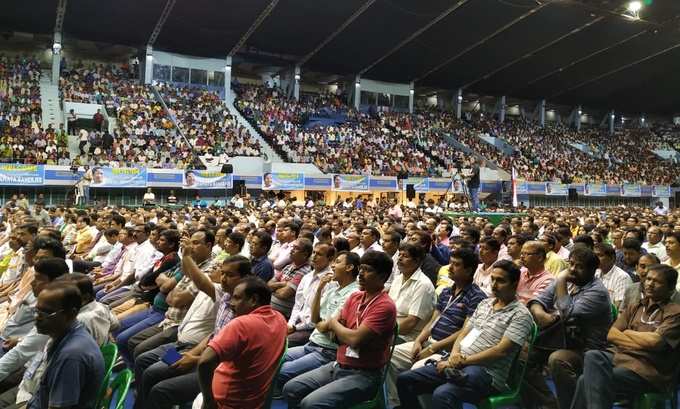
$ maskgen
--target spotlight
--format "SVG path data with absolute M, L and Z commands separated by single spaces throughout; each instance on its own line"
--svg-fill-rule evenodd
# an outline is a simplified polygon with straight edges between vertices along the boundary
M 226 65 L 225 67 L 225 71 L 228 72 L 230 72 L 232 68 L 231 65 Z
M 56 54 L 57 54 L 61 51 L 62 47 L 61 43 L 55 42 L 52 47 L 53 52 Z
M 632 1 L 629 3 L 627 8 L 629 12 L 633 13 L 637 13 L 641 10 L 642 6 L 642 4 L 640 1 L 634 0 L 636 1 Z
M 459 102 L 462 102 L 463 98 L 462 95 L 458 95 L 458 96 L 457 98 Z
M 409 91 L 411 95 L 414 95 L 414 91 L 415 93 L 414 89 L 410 89 L 410 91 Z
M 294 79 L 297 81 L 299 81 L 301 78 L 300 74 L 295 74 Z

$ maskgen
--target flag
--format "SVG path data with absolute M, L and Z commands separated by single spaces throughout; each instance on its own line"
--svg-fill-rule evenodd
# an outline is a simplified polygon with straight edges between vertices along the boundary
M 516 181 L 517 177 L 516 170 L 513 166 L 512 171 L 511 179 L 512 187 L 512 206 L 517 209 L 518 205 L 517 190 Z

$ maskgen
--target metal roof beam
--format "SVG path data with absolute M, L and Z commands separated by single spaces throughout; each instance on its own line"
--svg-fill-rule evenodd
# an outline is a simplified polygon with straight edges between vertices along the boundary
M 55 21 L 54 33 L 58 33 L 61 34 L 63 29 L 63 23 L 65 15 L 67 3 L 67 0 L 59 0 L 57 4 L 56 14 Z
M 455 11 L 462 6 L 471 0 L 460 0 L 451 7 L 445 10 L 445 11 L 402 41 L 389 51 L 359 72 L 362 75 L 377 65 L 415 39 Z
M 579 88 L 624 70 L 657 57 L 661 55 L 665 54 L 680 47 L 680 43 L 671 46 L 647 56 L 597 76 L 577 84 L 562 91 L 553 94 L 550 98 L 554 98 L 558 96 Z
M 429 70 L 419 77 L 413 79 L 413 82 L 417 82 L 427 77 L 471 51 L 495 37 L 543 8 L 548 5 L 558 0 L 553 0 L 542 3 L 504 25 L 489 35 L 469 46 L 457 54 L 451 57 Z
M 613 48 L 630 41 L 642 35 L 646 34 L 649 30 L 644 30 L 635 34 L 625 38 L 611 45 L 593 52 L 583 57 L 573 61 L 564 66 L 557 68 L 530 81 L 523 86 L 513 88 L 507 93 L 514 93 L 516 90 L 525 88 L 554 75 L 570 68 L 580 63 L 605 52 Z
M 473 80 L 462 86 L 463 90 L 479 82 L 487 79 L 501 71 L 526 59 L 552 46 L 573 35 L 578 33 L 587 28 L 603 20 L 604 16 L 600 16 L 576 28 L 552 41 L 545 44 L 493 70 Z
M 245 43 L 261 24 L 270 14 L 277 4 L 278 4 L 279 0 L 272 0 L 265 8 L 256 19 L 250 27 L 246 32 L 234 46 L 228 54 L 228 56 L 233 56 L 242 48 Z
M 168 0 L 165 5 L 153 30 L 147 42 L 147 46 L 153 46 L 171 12 L 174 7 L 176 0 Z
M 353 22 L 367 10 L 371 6 L 377 1 L 375 0 L 368 0 L 357 10 L 337 29 L 332 33 L 325 39 L 314 49 L 298 61 L 297 65 L 301 66 L 308 62 L 311 58 L 315 55 L 329 43 L 341 33 Z

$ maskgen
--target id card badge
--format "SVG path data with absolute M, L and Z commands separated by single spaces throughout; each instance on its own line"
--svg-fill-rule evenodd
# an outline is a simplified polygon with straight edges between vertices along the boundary
M 482 333 L 477 328 L 473 327 L 461 342 L 460 344 L 461 348 L 465 348 L 466 349 L 470 347 L 479 336 Z
M 353 347 L 347 346 L 345 354 L 346 357 L 351 358 L 359 359 L 360 358 L 359 351 L 352 348 Z

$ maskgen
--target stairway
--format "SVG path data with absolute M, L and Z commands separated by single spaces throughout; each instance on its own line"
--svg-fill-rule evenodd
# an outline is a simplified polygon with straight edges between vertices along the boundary
M 43 70 L 41 75 L 40 86 L 42 117 L 41 119 L 43 128 L 47 128 L 48 124 L 52 124 L 55 129 L 58 129 L 59 125 L 64 123 L 64 115 L 61 107 L 59 95 L 58 85 L 51 83 L 51 71 L 47 70 Z
M 237 120 L 238 124 L 243 126 L 249 131 L 252 136 L 253 134 L 262 147 L 262 151 L 267 157 L 270 162 L 285 162 L 274 150 L 265 139 L 261 136 L 260 132 L 253 127 L 241 114 L 236 108 L 233 104 L 233 100 L 231 101 L 225 101 L 225 105 L 229 111 Z

